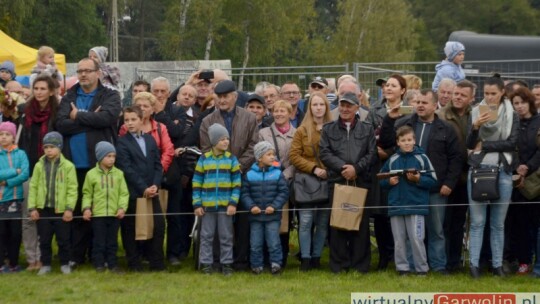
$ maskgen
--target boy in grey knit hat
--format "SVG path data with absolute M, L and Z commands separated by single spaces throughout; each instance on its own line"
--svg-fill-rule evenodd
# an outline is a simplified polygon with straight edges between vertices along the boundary
M 275 275 L 280 274 L 283 264 L 283 260 L 280 237 L 281 210 L 287 201 L 289 196 L 287 183 L 281 171 L 279 162 L 276 162 L 275 149 L 272 144 L 266 141 L 261 141 L 254 146 L 254 153 L 257 161 L 246 174 L 242 182 L 241 201 L 245 208 L 250 211 L 249 219 L 250 223 L 250 260 L 252 272 L 257 275 L 263 271 L 264 262 L 263 255 L 263 249 L 265 241 L 268 248 L 270 264 L 271 264 L 271 273 Z
M 233 272 L 233 241 L 234 237 L 233 224 L 233 215 L 235 214 L 240 195 L 241 179 L 240 165 L 238 159 L 228 151 L 229 145 L 229 135 L 224 126 L 218 124 L 214 124 L 209 127 L 208 132 L 212 149 L 201 156 L 196 165 L 192 183 L 193 187 L 192 203 L 195 215 L 201 218 L 201 223 L 199 259 L 202 273 L 208 274 L 212 273 L 213 253 L 213 241 L 217 228 L 220 246 L 220 260 L 223 275 L 230 276 Z
M 98 162 L 96 166 L 87 172 L 82 190 L 83 194 L 82 205 L 83 215 L 83 219 L 87 221 L 91 220 L 93 236 L 92 261 L 97 272 L 103 272 L 105 269 L 105 262 L 112 272 L 119 272 L 116 254 L 118 247 L 117 241 L 120 224 L 120 220 L 123 218 L 128 207 L 129 197 L 129 191 L 124 176 L 123 172 L 114 166 L 116 159 L 116 151 L 114 146 L 110 143 L 105 141 L 100 141 L 95 148 L 96 158 Z

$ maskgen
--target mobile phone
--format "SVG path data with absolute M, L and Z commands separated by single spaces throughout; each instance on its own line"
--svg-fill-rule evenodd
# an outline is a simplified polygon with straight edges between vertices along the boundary
M 199 77 L 197 78 L 204 80 L 209 80 L 214 79 L 214 71 L 212 70 L 203 70 L 199 75 Z
M 498 113 L 497 106 L 495 105 L 482 105 L 482 104 L 478 106 L 479 108 L 480 115 L 484 114 L 485 113 L 489 113 L 490 115 L 490 122 L 496 121 L 498 118 Z
M 400 106 L 399 111 L 400 114 L 406 115 L 411 114 L 413 113 L 413 109 L 415 109 L 411 106 Z

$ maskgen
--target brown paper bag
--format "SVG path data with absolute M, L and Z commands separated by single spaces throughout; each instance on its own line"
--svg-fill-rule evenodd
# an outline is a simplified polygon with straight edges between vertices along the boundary
M 159 189 L 159 198 L 162 214 L 163 212 L 163 216 L 165 216 L 167 212 L 168 203 L 168 199 L 169 195 L 168 190 L 163 189 Z
M 153 238 L 154 223 L 153 216 L 152 198 L 137 198 L 136 206 L 135 225 L 136 234 L 135 239 L 138 240 L 149 240 Z
M 330 226 L 337 229 L 352 231 L 358 231 L 364 210 L 365 201 L 366 199 L 368 190 L 366 189 L 353 186 L 335 184 L 330 222 Z
M 286 233 L 289 231 L 289 204 L 288 202 L 283 205 L 281 215 L 281 224 L 279 233 L 281 234 Z

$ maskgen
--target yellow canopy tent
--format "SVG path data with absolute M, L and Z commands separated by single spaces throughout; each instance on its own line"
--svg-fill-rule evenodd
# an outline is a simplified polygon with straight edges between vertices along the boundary
M 15 71 L 17 75 L 29 75 L 32 69 L 37 64 L 37 50 L 23 44 L 12 38 L 0 30 L 0 63 L 6 60 L 11 60 L 15 65 Z M 56 53 L 55 56 L 55 61 L 58 68 L 64 75 L 66 71 L 65 55 Z

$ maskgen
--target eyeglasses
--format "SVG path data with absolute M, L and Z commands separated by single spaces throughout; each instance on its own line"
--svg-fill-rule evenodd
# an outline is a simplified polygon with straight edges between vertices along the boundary
M 76 73 L 79 74 L 87 74 L 97 71 L 96 69 L 80 69 L 82 70 L 77 70 Z
M 294 96 L 299 94 L 301 92 L 297 91 L 285 91 L 287 92 L 282 92 L 282 95 L 290 95 Z
M 321 85 L 316 83 L 312 83 L 310 87 L 313 89 L 315 89 L 320 90 L 324 88 L 325 87 Z

